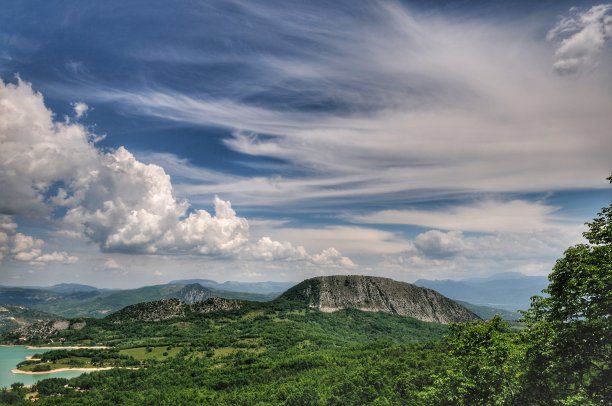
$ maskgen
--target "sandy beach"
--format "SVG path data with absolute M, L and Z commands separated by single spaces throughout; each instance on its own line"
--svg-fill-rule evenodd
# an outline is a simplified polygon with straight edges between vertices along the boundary
M 24 347 L 28 349 L 40 349 L 47 350 L 68 349 L 107 349 L 112 347 L 106 346 L 35 346 L 19 344 L 0 344 L 0 347 Z
M 32 371 L 24 371 L 17 369 L 11 369 L 11 372 L 15 374 L 26 374 L 30 375 L 47 374 L 66 371 L 76 371 L 89 372 L 96 371 L 109 370 L 117 367 L 98 367 L 96 368 L 64 368 L 54 369 L 47 371 L 34 372 Z
M 62 349 L 107 349 L 111 347 L 106 346 L 39 346 L 28 346 L 25 348 L 30 349 L 55 350 Z

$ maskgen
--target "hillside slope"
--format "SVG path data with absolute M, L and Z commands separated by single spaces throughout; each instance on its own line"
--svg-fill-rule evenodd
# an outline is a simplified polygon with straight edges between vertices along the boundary
M 47 313 L 27 308 L 27 307 L 16 305 L 0 304 L 0 334 L 4 332 L 12 330 L 29 325 L 33 323 L 44 321 L 53 320 L 57 318 L 57 316 Z
M 356 275 L 350 276 L 338 275 L 336 276 L 318 277 L 306 280 L 290 289 L 281 296 L 279 300 L 299 301 L 304 303 L 310 307 L 325 312 L 333 312 L 343 309 L 355 309 L 365 311 L 382 312 L 412 317 L 422 321 L 443 323 L 462 322 L 480 319 L 475 314 L 459 304 L 430 289 L 421 288 L 411 284 L 392 280 L 387 278 Z
M 252 293 L 226 291 L 203 286 L 197 283 L 192 284 L 168 284 L 149 286 L 134 289 L 118 290 L 107 290 L 92 288 L 97 290 L 77 290 L 88 288 L 83 285 L 64 284 L 49 288 L 29 288 L 0 286 L 0 303 L 25 307 L 51 313 L 61 317 L 103 317 L 113 312 L 133 304 L 151 301 L 174 298 L 189 303 L 205 300 L 211 297 L 221 297 L 229 299 L 260 301 L 270 300 L 277 296 Z
M 167 320 L 175 318 L 181 318 L 191 314 L 204 314 L 222 311 L 229 311 L 241 309 L 243 303 L 237 300 L 226 299 L 213 297 L 204 300 L 188 303 L 174 298 L 136 304 L 128 306 L 106 317 L 106 319 L 115 323 L 123 323 L 139 321 L 146 321 L 144 322 Z

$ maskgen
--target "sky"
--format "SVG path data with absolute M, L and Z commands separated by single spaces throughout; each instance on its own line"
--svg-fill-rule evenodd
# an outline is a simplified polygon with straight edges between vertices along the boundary
M 190 278 L 248 281 L 298 281 L 312 276 L 336 274 L 370 274 L 411 282 L 420 279 L 459 279 L 491 276 L 504 271 L 546 276 L 567 247 L 581 242 L 585 224 L 612 201 L 612 189 L 606 179 L 612 172 L 612 3 L 551 1 L 449 1 L 415 2 L 385 1 L 159 1 L 51 2 L 26 0 L 4 4 L 0 19 L 0 285 L 45 285 L 66 282 L 126 288 Z

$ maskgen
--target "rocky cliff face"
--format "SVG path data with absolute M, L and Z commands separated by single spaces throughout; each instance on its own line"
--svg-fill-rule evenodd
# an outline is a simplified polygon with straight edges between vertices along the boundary
M 343 309 L 355 309 L 366 311 L 384 312 L 412 317 L 423 321 L 443 323 L 464 322 L 478 319 L 478 316 L 459 304 L 430 289 L 421 288 L 409 283 L 399 282 L 386 278 L 367 276 L 341 276 L 318 277 L 306 280 L 287 291 L 280 297 L 289 300 L 303 301 L 312 308 L 325 312 L 332 312 Z
M 207 300 L 211 297 L 211 290 L 202 286 L 198 284 L 189 284 L 182 289 L 178 292 L 177 297 L 182 301 L 186 303 L 194 303 Z
M 1 304 L 0 307 L 0 334 L 21 327 L 25 327 L 34 323 L 56 319 L 58 317 L 56 316 L 22 306 L 16 305 Z
M 202 314 L 220 311 L 229 311 L 238 310 L 242 307 L 243 303 L 241 301 L 235 300 L 225 299 L 216 297 L 212 297 L 206 300 L 194 303 L 189 306 L 189 310 L 194 313 Z
M 70 329 L 73 330 L 80 330 L 86 326 L 86 322 L 83 320 L 53 320 L 49 321 L 42 321 L 23 326 L 13 331 L 13 335 L 21 337 L 25 339 L 25 341 L 36 339 L 46 339 L 56 334 L 61 331 Z

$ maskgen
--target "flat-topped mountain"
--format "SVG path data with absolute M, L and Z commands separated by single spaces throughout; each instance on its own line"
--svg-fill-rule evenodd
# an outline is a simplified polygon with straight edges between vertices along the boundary
M 443 323 L 463 322 L 480 319 L 476 315 L 463 306 L 430 289 L 418 287 L 412 284 L 395 281 L 391 279 L 379 277 L 355 275 L 350 276 L 338 275 L 308 279 L 290 289 L 281 296 L 282 299 L 303 302 L 312 308 L 325 312 L 332 312 L 344 309 L 356 309 L 364 311 L 383 312 L 416 318 L 423 321 Z

